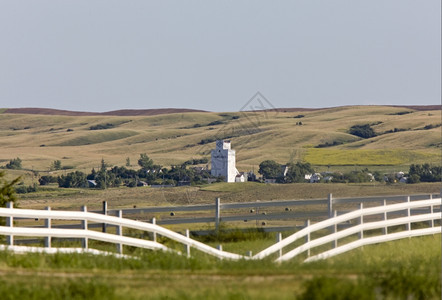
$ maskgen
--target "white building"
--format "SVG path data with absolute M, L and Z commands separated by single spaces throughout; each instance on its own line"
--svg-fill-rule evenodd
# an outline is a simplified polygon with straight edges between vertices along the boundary
M 224 140 L 216 140 L 216 149 L 211 151 L 211 176 L 223 176 L 226 182 L 235 182 L 235 178 L 239 173 L 236 168 L 235 150 L 232 151 L 230 141 Z
M 246 180 L 244 174 L 238 174 L 240 175 L 236 175 L 235 180 L 235 182 L 245 182 Z

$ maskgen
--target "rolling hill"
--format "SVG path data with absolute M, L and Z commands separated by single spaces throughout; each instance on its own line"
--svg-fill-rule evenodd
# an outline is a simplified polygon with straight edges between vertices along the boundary
M 262 160 L 271 159 L 284 163 L 302 159 L 320 167 L 335 166 L 374 166 L 379 167 L 404 166 L 414 163 L 440 163 L 441 139 L 441 115 L 440 106 L 395 107 L 391 106 L 348 106 L 322 109 L 277 109 L 270 111 L 229 112 L 223 113 L 176 109 L 150 110 L 124 110 L 102 113 L 73 112 L 45 109 L 2 109 L 0 115 L 0 166 L 5 165 L 11 158 L 20 157 L 23 161 L 23 167 L 30 170 L 47 171 L 54 160 L 61 160 L 62 165 L 86 171 L 99 166 L 102 158 L 109 164 L 123 166 L 129 158 L 134 168 L 140 153 L 146 153 L 157 163 L 166 166 L 181 163 L 192 158 L 210 158 L 210 151 L 214 146 L 215 139 L 230 139 L 237 154 L 237 166 L 240 171 L 255 169 Z M 375 137 L 363 139 L 348 133 L 350 126 L 368 124 L 377 132 Z

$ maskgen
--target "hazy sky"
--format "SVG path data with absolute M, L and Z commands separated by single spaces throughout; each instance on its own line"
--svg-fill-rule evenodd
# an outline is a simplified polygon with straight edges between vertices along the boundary
M 173 107 L 201 109 L 215 111 L 238 111 L 258 90 L 276 107 L 325 107 L 358 104 L 441 104 L 441 0 L 387 0 L 219 1 L 75 0 L 44 0 L 34 1 L 0 0 L 0 107 L 40 107 L 97 112 L 121 109 L 140 109 Z

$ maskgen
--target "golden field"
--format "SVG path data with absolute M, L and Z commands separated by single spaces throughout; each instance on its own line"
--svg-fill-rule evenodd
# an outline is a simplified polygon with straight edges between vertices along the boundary
M 203 139 L 229 138 L 237 154 L 237 167 L 240 171 L 257 170 L 259 163 L 267 159 L 273 159 L 280 163 L 303 160 L 318 166 L 406 166 L 413 163 L 440 163 L 441 112 L 437 110 L 424 111 L 401 107 L 375 106 L 350 106 L 309 111 L 234 112 L 230 113 L 192 112 L 165 114 L 150 116 L 73 116 L 0 113 L 0 166 L 6 164 L 11 158 L 20 157 L 23 161 L 23 168 L 40 172 L 48 171 L 53 160 L 60 160 L 62 165 L 89 172 L 92 167 L 98 167 L 102 158 L 110 165 L 124 166 L 128 157 L 135 168 L 140 154 L 145 152 L 157 163 L 167 167 L 194 158 L 210 158 L 210 152 L 215 143 L 199 144 Z M 371 124 L 378 136 L 368 139 L 361 139 L 348 133 L 348 129 L 355 124 Z M 112 124 L 112 129 L 90 130 L 90 126 Z M 316 145 L 335 142 L 343 143 L 335 146 L 317 149 Z M 397 132 L 381 134 L 396 128 Z M 424 130 L 430 124 L 435 128 Z M 217 121 L 221 124 L 208 125 Z M 293 118 L 299 115 L 305 116 L 301 118 Z

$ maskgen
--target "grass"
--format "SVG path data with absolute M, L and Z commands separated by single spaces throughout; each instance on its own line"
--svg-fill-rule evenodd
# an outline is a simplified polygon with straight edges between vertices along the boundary
M 109 256 L 100 256 L 73 254 L 66 255 L 62 254 L 49 255 L 39 254 L 18 255 L 6 252 L 0 252 L 0 293 L 10 299 L 54 299 L 115 299 L 123 297 L 127 299 L 143 299 L 148 295 L 149 299 L 311 299 L 314 295 L 322 295 L 322 299 L 348 299 L 352 298 L 375 299 L 383 298 L 392 299 L 440 299 L 441 263 L 441 235 L 436 235 L 367 246 L 327 260 L 304 264 L 297 260 L 280 264 L 276 264 L 268 260 L 260 261 L 221 261 L 196 252 L 190 259 L 170 253 L 139 251 L 135 253 L 140 259 L 119 259 Z
M 87 134 L 87 135 L 76 137 L 70 140 L 64 141 L 58 144 L 54 144 L 53 146 L 78 146 L 89 145 L 114 141 L 127 138 L 138 134 L 137 132 L 133 131 L 110 130 L 102 133 L 102 131 Z
M 338 149 L 308 149 L 304 157 L 305 160 L 313 165 L 320 165 L 341 166 L 345 165 L 370 166 L 392 166 L 412 164 L 423 163 L 436 163 L 440 162 L 440 154 L 434 153 L 426 153 L 422 151 L 403 150 L 367 149 L 348 150 Z
M 103 201 L 107 201 L 109 209 L 156 206 L 192 205 L 203 204 L 213 204 L 217 197 L 221 198 L 221 203 L 279 200 L 325 199 L 330 192 L 336 198 L 393 195 L 427 194 L 440 192 L 440 183 L 398 184 L 389 185 L 368 183 L 364 184 L 311 184 L 307 183 L 295 184 L 262 184 L 249 182 L 245 184 L 235 184 L 219 183 L 197 187 L 181 187 L 157 189 L 145 187 L 133 188 L 122 187 L 103 190 L 83 189 L 60 189 L 54 186 L 42 187 L 37 193 L 19 194 L 18 205 L 23 208 L 44 209 L 47 205 L 55 209 L 67 209 L 78 210 L 85 204 L 89 210 L 101 210 Z M 16 174 L 8 173 L 10 181 Z
M 259 189 L 263 187 L 263 184 L 257 183 L 257 182 L 235 183 L 229 183 L 221 182 L 219 183 L 202 186 L 201 189 L 202 191 L 223 192 L 241 192 L 250 189 Z

